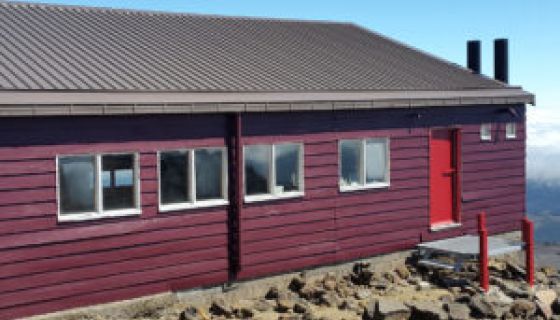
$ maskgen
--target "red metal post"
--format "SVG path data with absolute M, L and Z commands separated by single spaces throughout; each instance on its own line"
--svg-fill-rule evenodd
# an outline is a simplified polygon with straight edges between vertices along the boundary
M 488 259 L 488 233 L 486 227 L 486 216 L 485 212 L 481 212 L 478 216 L 479 242 L 479 269 L 480 285 L 485 291 L 489 291 L 489 282 Z
M 525 244 L 526 269 L 526 280 L 528 284 L 532 287 L 534 284 L 534 227 L 533 222 L 526 217 L 524 217 L 522 221 L 523 240 Z

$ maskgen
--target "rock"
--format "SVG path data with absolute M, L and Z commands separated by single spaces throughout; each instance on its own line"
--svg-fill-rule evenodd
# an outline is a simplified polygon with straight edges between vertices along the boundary
M 295 313 L 302 314 L 310 313 L 312 311 L 311 307 L 307 302 L 303 301 L 298 301 L 294 303 L 293 310 Z
M 491 284 L 498 286 L 505 294 L 515 299 L 516 298 L 529 298 L 530 295 L 528 291 L 521 288 L 515 285 L 505 281 L 497 277 L 490 277 L 490 280 Z
M 259 299 L 253 303 L 253 308 L 258 311 L 260 312 L 264 312 L 272 310 L 274 307 L 272 303 L 268 300 L 264 299 Z
M 179 317 L 179 320 L 201 320 L 197 308 L 191 306 L 191 307 L 186 308 L 183 312 L 182 311 Z
M 515 263 L 511 261 L 506 261 L 506 267 L 509 272 L 514 276 L 519 277 L 525 277 L 526 272 L 524 271 L 526 270 Z
M 554 314 L 560 315 L 560 298 L 557 298 L 553 303 L 551 307 L 552 310 Z
M 364 300 L 370 297 L 371 296 L 371 292 L 369 290 L 363 289 L 358 289 L 355 294 L 356 299 L 360 300 Z
M 471 300 L 471 295 L 466 293 L 462 293 L 458 295 L 457 295 L 455 299 L 456 302 L 459 303 L 465 304 L 469 304 Z
M 455 296 L 458 296 L 461 292 L 462 291 L 461 287 L 452 287 L 448 288 L 449 292 Z
M 279 315 L 278 318 L 278 320 L 302 320 L 302 317 L 298 315 Z
M 483 317 L 495 319 L 500 317 L 501 315 L 499 310 L 483 296 L 478 295 L 473 297 L 470 302 L 469 306 L 472 312 L 475 316 Z
M 215 315 L 220 316 L 230 317 L 233 315 L 233 311 L 232 307 L 228 304 L 221 298 L 217 298 L 212 301 L 210 309 L 210 312 Z
M 420 291 L 429 290 L 431 288 L 431 284 L 429 282 L 425 281 L 419 281 L 416 286 L 416 290 Z
M 469 320 L 470 318 L 470 309 L 466 305 L 459 303 L 450 303 L 446 305 L 446 308 L 449 314 L 449 319 L 452 320 Z
M 411 275 L 410 271 L 409 270 L 406 265 L 402 264 L 404 265 L 400 265 L 395 268 L 395 272 L 398 276 L 404 280 L 407 280 Z
M 526 318 L 534 314 L 536 310 L 536 306 L 535 305 L 532 301 L 525 299 L 516 299 L 512 304 L 510 310 L 513 316 L 519 317 Z
M 293 309 L 295 303 L 294 298 L 290 293 L 286 292 L 280 292 L 276 300 L 277 304 L 276 307 L 278 312 L 288 312 L 288 311 Z
M 544 272 L 540 271 L 539 271 L 535 273 L 535 278 L 536 282 L 540 283 L 544 283 L 544 284 L 548 283 L 548 278 Z
M 396 283 L 396 275 L 394 273 L 390 272 L 384 272 L 382 277 L 391 283 Z
M 358 263 L 354 264 L 353 268 L 353 272 L 351 275 L 351 282 L 357 285 L 367 285 L 371 282 L 374 277 L 374 272 L 368 269 L 370 265 L 367 263 L 365 263 L 361 262 L 363 263 Z
M 376 301 L 371 301 L 365 309 L 364 312 L 364 319 L 369 320 L 405 320 L 410 318 L 411 313 L 408 307 L 401 302 L 396 300 L 390 299 L 383 299 L 383 298 Z
M 270 287 L 265 296 L 266 299 L 270 300 L 274 300 L 278 298 L 279 291 L 277 287 L 275 286 L 271 286 L 273 287 Z
M 463 292 L 471 296 L 477 295 L 479 292 L 480 291 L 471 286 L 467 286 L 462 288 Z
M 326 276 L 323 280 L 323 286 L 326 290 L 331 291 L 335 290 L 337 287 L 337 281 L 336 277 L 332 277 Z
M 253 317 L 255 313 L 255 309 L 253 308 L 254 304 L 252 301 L 248 300 L 238 300 L 232 307 L 234 315 L 238 318 L 244 319 L 251 318 Z
M 386 280 L 382 280 L 384 281 L 372 281 L 370 284 L 371 287 L 376 290 L 380 290 L 383 291 L 388 289 L 389 287 L 389 285 Z
M 503 272 L 507 270 L 507 266 L 506 262 L 500 260 L 492 259 L 490 261 L 489 259 L 488 266 L 489 270 L 494 271 Z
M 448 317 L 446 312 L 443 310 L 441 305 L 433 302 L 417 301 L 408 304 L 412 311 L 411 315 L 411 319 L 420 320 L 447 320 Z
M 307 282 L 305 278 L 301 276 L 297 276 L 293 278 L 288 286 L 289 289 L 295 292 L 299 292 L 307 283 Z
M 545 266 L 541 267 L 540 271 L 544 273 L 547 277 L 552 277 L 557 275 L 557 270 L 555 267 L 551 266 Z
M 540 290 L 536 291 L 535 296 L 535 298 L 549 306 L 553 306 L 551 305 L 556 301 L 557 297 L 557 293 L 553 290 L 552 289 L 548 289 L 546 290 Z
M 358 302 L 352 299 L 345 299 L 340 307 L 341 309 L 346 310 L 352 311 L 358 313 L 356 314 L 361 314 L 363 313 L 363 309 Z
M 536 301 L 536 302 L 538 314 L 542 316 L 546 319 L 550 319 L 552 317 L 553 313 L 551 306 L 550 306 L 543 302 L 539 300 Z
M 492 301 L 502 305 L 508 305 L 512 303 L 513 303 L 513 299 L 506 295 L 500 288 L 492 286 L 489 290 L 487 294 L 488 298 L 492 300 Z
M 328 292 L 322 296 L 319 300 L 320 304 L 325 305 L 328 307 L 332 307 L 337 308 L 342 305 L 343 301 L 339 298 L 337 294 L 333 292 Z
M 305 287 L 300 290 L 299 294 L 302 298 L 314 303 L 318 303 L 319 299 L 324 295 L 326 294 L 326 292 L 324 288 L 309 284 L 308 283 Z

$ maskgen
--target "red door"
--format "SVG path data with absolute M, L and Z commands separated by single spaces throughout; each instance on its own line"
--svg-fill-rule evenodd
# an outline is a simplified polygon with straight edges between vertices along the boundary
M 459 150 L 454 145 L 454 130 L 450 129 L 434 129 L 431 131 L 430 148 L 430 223 L 432 227 L 439 226 L 456 222 L 455 207 L 454 205 L 456 188 L 454 187 L 458 172 L 455 159 L 457 158 L 454 154 L 454 150 Z

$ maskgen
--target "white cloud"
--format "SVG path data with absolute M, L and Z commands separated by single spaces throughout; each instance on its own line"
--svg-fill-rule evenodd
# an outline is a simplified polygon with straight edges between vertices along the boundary
M 550 107 L 529 107 L 527 115 L 527 173 L 528 179 L 541 181 L 552 184 L 560 184 L 560 111 Z

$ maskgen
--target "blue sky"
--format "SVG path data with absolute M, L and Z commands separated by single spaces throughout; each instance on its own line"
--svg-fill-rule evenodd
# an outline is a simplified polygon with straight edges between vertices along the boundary
M 473 0 L 465 1 L 431 0 L 422 1 L 402 0 L 381 1 L 369 0 L 286 0 L 276 1 L 254 0 L 129 0 L 121 1 L 99 0 L 46 0 L 53 3 L 141 9 L 214 14 L 345 21 L 353 22 L 459 64 L 465 64 L 466 41 L 472 39 L 482 40 L 483 60 L 483 73 L 493 76 L 493 39 L 501 37 L 510 38 L 510 83 L 521 86 L 537 95 L 537 108 L 530 107 L 528 114 L 529 133 L 528 176 L 552 180 L 560 184 L 560 166 L 549 165 L 560 160 L 560 0 L 540 0 L 536 1 L 522 0 Z

